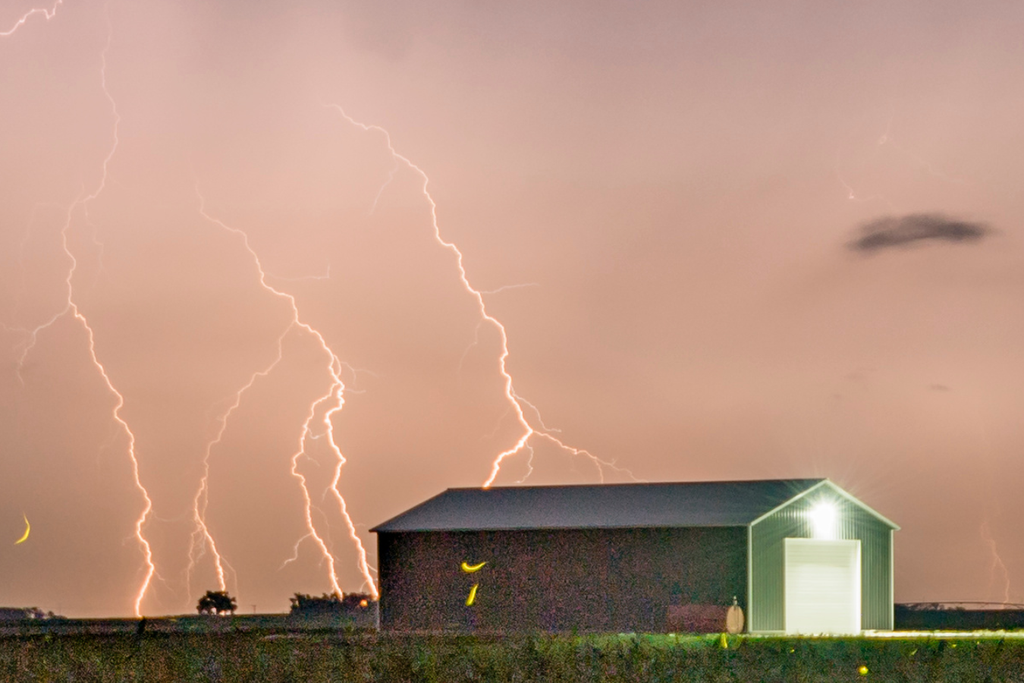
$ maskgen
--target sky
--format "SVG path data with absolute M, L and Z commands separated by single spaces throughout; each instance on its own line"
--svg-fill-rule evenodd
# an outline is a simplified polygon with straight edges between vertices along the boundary
M 189 613 L 205 590 L 228 589 L 244 611 L 285 611 L 294 592 L 375 591 L 376 538 L 368 529 L 451 486 L 828 477 L 902 527 L 895 537 L 895 600 L 1024 602 L 1024 549 L 1019 536 L 1024 439 L 1024 159 L 1023 4 L 1003 1 L 525 2 L 86 0 L 2 0 L 0 14 L 0 602 L 84 617 Z

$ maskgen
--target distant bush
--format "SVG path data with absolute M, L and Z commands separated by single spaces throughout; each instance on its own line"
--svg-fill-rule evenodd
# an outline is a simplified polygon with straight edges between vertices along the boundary
M 51 619 L 63 619 L 66 618 L 51 611 L 45 612 L 36 607 L 18 608 L 0 607 L 0 622 L 23 620 L 24 619 L 44 620 Z
M 374 601 L 371 595 L 360 593 L 349 593 L 342 597 L 335 593 L 314 596 L 307 594 L 296 593 L 291 599 L 290 613 L 294 615 L 335 614 L 352 614 L 368 609 Z

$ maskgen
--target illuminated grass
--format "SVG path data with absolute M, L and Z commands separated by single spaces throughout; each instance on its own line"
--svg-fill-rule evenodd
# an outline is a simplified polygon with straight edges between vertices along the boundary
M 959 683 L 1024 680 L 1024 633 L 888 634 L 846 638 L 794 638 L 790 637 L 650 635 L 522 636 L 380 635 L 370 632 L 305 631 L 295 632 L 256 630 L 246 632 L 92 635 L 37 635 L 0 638 L 0 681 L 211 681 L 232 682 L 339 681 L 426 682 L 491 681 L 498 682 L 681 681 L 946 681 Z

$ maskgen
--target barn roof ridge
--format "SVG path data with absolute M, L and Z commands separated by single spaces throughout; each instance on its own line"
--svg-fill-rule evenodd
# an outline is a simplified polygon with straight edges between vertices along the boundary
M 449 488 L 414 507 L 372 528 L 371 532 L 472 531 L 539 529 L 699 527 L 745 527 L 773 509 L 830 480 L 823 478 L 790 479 L 598 484 Z
M 817 478 L 744 479 L 716 480 L 686 481 L 642 481 L 584 484 L 544 484 L 524 486 L 520 485 L 515 485 L 483 487 L 449 487 L 444 491 L 487 491 L 506 490 L 551 489 L 561 488 L 570 489 L 648 486 L 691 486 L 713 484 L 752 484 L 775 483 L 792 483 L 817 485 L 829 479 L 818 476 Z
M 858 506 L 881 522 L 889 526 L 894 530 L 900 530 L 899 526 L 883 515 L 838 485 L 830 479 L 825 478 L 818 481 L 818 483 L 803 491 L 773 509 L 766 512 L 750 522 L 751 527 L 767 518 L 779 510 L 794 503 L 799 500 L 812 494 L 821 488 L 826 487 L 832 489 L 834 493 L 843 497 Z

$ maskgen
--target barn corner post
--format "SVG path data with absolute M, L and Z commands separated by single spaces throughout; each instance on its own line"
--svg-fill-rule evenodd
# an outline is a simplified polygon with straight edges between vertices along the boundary
M 754 608 L 755 600 L 754 596 L 753 579 L 752 544 L 752 526 L 748 524 L 746 528 L 747 550 L 747 593 L 744 607 L 746 613 L 745 617 L 744 632 L 749 634 L 753 632 Z

